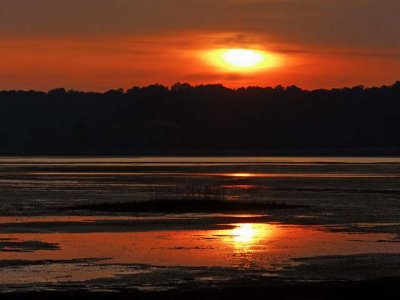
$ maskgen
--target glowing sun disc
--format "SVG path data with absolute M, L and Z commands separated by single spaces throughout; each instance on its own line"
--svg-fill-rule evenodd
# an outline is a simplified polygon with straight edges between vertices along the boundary
M 280 58 L 278 55 L 260 50 L 250 49 L 232 48 L 234 49 L 218 49 L 209 51 L 205 53 L 205 58 L 207 62 L 222 71 L 243 72 L 254 72 L 259 71 L 264 69 L 276 67 L 280 65 Z
M 221 53 L 221 57 L 223 61 L 232 66 L 241 68 L 245 68 L 254 67 L 260 65 L 266 58 L 264 54 L 260 51 L 255 50 L 239 49 L 227 49 Z

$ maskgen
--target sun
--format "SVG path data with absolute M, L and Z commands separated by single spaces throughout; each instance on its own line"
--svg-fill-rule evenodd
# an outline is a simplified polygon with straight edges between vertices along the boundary
M 223 61 L 232 66 L 240 68 L 251 68 L 260 65 L 265 59 L 266 61 L 266 56 L 260 51 L 255 50 L 239 49 L 229 49 L 221 52 L 221 57 Z
M 262 70 L 269 68 L 276 67 L 279 63 L 279 59 L 277 55 L 260 50 L 252 49 L 233 48 L 231 49 L 219 49 L 207 51 L 205 54 L 205 58 L 207 62 L 211 64 L 215 67 L 222 71 L 241 72 L 254 72 Z

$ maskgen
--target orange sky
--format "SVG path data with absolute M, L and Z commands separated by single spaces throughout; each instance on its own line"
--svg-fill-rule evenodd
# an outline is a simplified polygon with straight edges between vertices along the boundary
M 5 0 L 0 29 L 0 89 L 35 89 L 46 90 L 56 87 L 101 91 L 113 88 L 127 88 L 155 83 L 170 85 L 176 82 L 188 82 L 192 84 L 219 83 L 232 87 L 254 85 L 269 86 L 294 84 L 304 88 L 326 88 L 359 85 L 368 86 L 390 84 L 400 79 L 400 38 L 395 29 L 399 25 L 400 1 L 384 0 L 379 2 L 370 0 L 351 0 L 347 1 L 317 0 L 220 0 L 188 1 L 168 0 L 145 0 L 88 1 L 83 4 L 76 0 L 69 1 L 68 5 L 46 0 L 35 1 L 35 5 L 26 0 L 13 1 Z M 202 55 L 207 51 L 222 48 L 251 48 L 263 50 L 279 58 L 281 62 L 279 66 L 252 73 L 217 69 Z

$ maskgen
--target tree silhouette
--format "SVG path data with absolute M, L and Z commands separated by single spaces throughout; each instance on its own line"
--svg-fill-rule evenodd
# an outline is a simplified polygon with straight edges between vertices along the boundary
M 144 87 L 134 87 L 125 91 L 121 89 L 111 90 L 104 93 L 83 92 L 58 88 L 45 93 L 33 91 L 0 91 L 0 153 L 5 154 L 241 154 L 392 154 L 400 154 L 400 141 L 398 134 L 400 127 L 400 81 L 393 85 L 368 88 L 361 86 L 339 89 L 306 91 L 295 86 L 285 87 L 253 87 L 230 89 L 218 84 L 193 86 L 187 83 L 176 83 L 170 88 L 157 84 Z

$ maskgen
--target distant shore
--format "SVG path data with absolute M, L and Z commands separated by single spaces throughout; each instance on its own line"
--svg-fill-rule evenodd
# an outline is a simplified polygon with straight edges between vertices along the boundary
M 365 149 L 323 149 L 293 150 L 282 149 L 274 150 L 265 150 L 243 149 L 238 150 L 198 151 L 183 151 L 178 149 L 174 150 L 164 151 L 114 151 L 110 152 L 94 151 L 55 152 L 39 151 L 32 152 L 30 151 L 0 151 L 0 156 L 11 157 L 9 156 L 22 157 L 26 156 L 39 157 L 47 156 L 54 157 L 58 157 L 62 156 L 69 157 L 247 157 L 251 156 L 254 157 L 400 157 L 400 148 L 386 149 L 379 149 L 367 148 Z
M 379 156 L 400 155 L 400 143 L 397 137 L 400 126 L 400 81 L 392 85 L 368 88 L 361 86 L 339 89 L 307 91 L 294 86 L 286 87 L 251 87 L 230 89 L 218 84 L 194 86 L 179 84 L 169 88 L 158 84 L 126 90 L 113 90 L 103 93 L 82 92 L 58 88 L 48 92 L 30 91 L 0 91 L 2 107 L 0 114 L 0 154 L 5 155 L 181 155 L 207 156 L 212 155 L 252 155 L 261 156 L 302 155 Z

